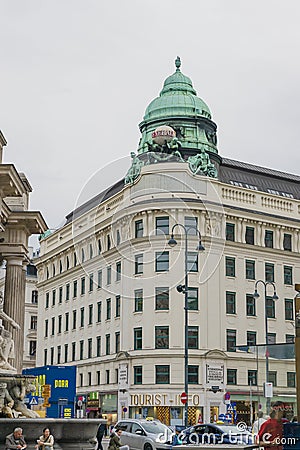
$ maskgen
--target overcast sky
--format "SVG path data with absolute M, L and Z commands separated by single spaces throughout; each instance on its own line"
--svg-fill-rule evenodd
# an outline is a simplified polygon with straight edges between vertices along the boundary
M 218 128 L 219 152 L 221 156 L 300 174 L 299 133 L 300 107 L 300 0 L 152 0 L 0 0 L 1 12 L 0 43 L 0 127 L 8 142 L 4 155 L 4 162 L 13 162 L 19 171 L 25 172 L 34 190 L 31 196 L 31 209 L 41 210 L 50 228 L 56 228 L 63 223 L 65 215 L 73 209 L 81 198 L 88 198 L 126 173 L 130 163 L 129 153 L 136 150 L 140 135 L 138 126 L 150 101 L 160 93 L 164 79 L 175 71 L 174 60 L 178 54 L 182 60 L 182 72 L 191 78 L 198 95 L 208 104 Z

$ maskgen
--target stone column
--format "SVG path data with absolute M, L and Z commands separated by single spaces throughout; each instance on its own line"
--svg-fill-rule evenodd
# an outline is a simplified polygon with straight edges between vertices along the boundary
M 17 373 L 21 373 L 23 362 L 24 332 L 25 299 L 25 281 L 26 273 L 23 267 L 24 256 L 6 256 L 6 270 L 5 283 L 4 306 L 3 311 L 10 317 L 20 326 L 20 330 L 14 329 L 9 323 L 5 322 L 5 328 L 12 333 L 12 337 L 15 345 L 15 360 L 9 362 L 17 369 Z

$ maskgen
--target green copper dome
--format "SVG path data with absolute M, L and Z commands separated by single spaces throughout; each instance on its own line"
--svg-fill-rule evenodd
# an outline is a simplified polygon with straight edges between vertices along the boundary
M 196 92 L 193 87 L 191 79 L 183 74 L 180 70 L 181 62 L 178 56 L 175 62 L 176 69 L 175 73 L 168 77 L 165 81 L 159 97 L 154 99 L 149 105 L 146 110 L 144 118 L 144 121 L 150 121 L 162 118 L 187 116 L 191 117 L 200 116 L 211 119 L 211 113 L 208 107 L 204 101 L 198 97 Z

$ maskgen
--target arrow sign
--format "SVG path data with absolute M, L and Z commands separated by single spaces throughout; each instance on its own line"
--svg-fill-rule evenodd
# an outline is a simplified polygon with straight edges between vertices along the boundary
M 188 399 L 187 396 L 188 395 L 184 392 L 183 392 L 180 397 L 181 402 L 182 404 L 186 404 Z

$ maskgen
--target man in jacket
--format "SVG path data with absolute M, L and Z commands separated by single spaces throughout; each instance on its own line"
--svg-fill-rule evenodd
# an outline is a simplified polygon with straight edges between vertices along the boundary
M 14 429 L 13 433 L 7 436 L 6 437 L 5 446 L 6 444 L 6 450 L 23 450 L 27 448 L 27 445 L 25 440 L 22 434 L 23 432 L 22 428 L 18 427 Z

